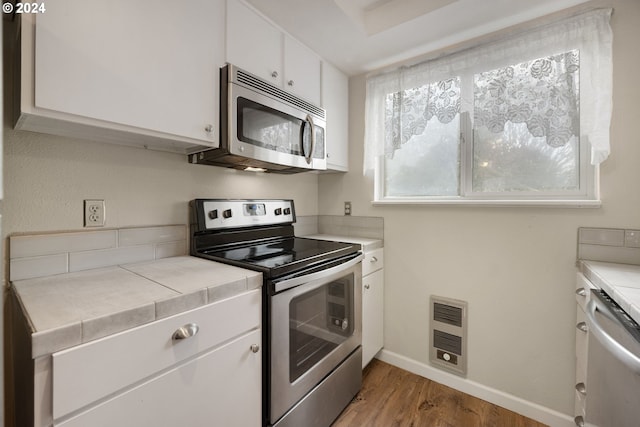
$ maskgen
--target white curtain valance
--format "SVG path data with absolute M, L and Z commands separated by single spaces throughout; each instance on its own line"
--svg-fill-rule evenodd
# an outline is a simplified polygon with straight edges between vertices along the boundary
M 413 135 L 422 132 L 427 121 L 433 117 L 444 123 L 453 119 L 458 112 L 473 112 L 475 127 L 484 126 L 493 131 L 501 131 L 506 120 L 525 124 L 533 136 L 546 136 L 549 146 L 562 146 L 573 133 L 592 146 L 591 164 L 597 165 L 609 156 L 609 129 L 612 105 L 612 33 L 609 23 L 612 9 L 598 9 L 530 30 L 503 40 L 482 45 L 441 58 L 368 78 L 365 111 L 365 146 L 364 173 L 373 169 L 378 157 L 384 154 L 388 157 Z M 537 92 L 553 93 L 546 104 L 536 102 Z M 475 80 L 476 92 L 459 88 Z M 501 91 L 511 91 L 506 98 L 498 99 Z M 523 79 L 534 79 L 534 86 Z

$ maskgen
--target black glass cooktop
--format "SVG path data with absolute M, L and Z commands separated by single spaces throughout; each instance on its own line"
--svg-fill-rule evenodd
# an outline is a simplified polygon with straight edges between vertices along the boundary
M 265 243 L 244 245 L 222 250 L 205 250 L 201 253 L 212 259 L 255 270 L 261 271 L 269 277 L 277 277 L 301 269 L 311 267 L 319 263 L 339 258 L 359 251 L 359 246 L 354 244 L 296 237 L 291 237 L 272 241 Z

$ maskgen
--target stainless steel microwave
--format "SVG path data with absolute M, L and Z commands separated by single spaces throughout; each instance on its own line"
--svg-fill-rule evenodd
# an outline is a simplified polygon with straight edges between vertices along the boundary
M 206 150 L 189 155 L 191 163 L 196 163 L 230 167 L 238 169 L 261 170 L 279 173 L 292 173 L 326 169 L 326 111 L 271 84 L 231 64 L 226 64 L 220 71 L 220 147 Z

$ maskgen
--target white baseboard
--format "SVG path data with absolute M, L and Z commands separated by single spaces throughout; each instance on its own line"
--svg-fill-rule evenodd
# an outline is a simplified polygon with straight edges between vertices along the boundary
M 553 427 L 575 427 L 576 425 L 572 417 L 548 408 L 481 384 L 443 371 L 393 352 L 383 349 L 375 356 L 380 360 L 431 380 L 463 392 L 491 403 Z

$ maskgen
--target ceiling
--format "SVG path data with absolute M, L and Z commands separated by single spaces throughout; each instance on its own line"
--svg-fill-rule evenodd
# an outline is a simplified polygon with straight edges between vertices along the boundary
M 349 75 L 353 75 L 373 70 L 437 50 L 555 12 L 582 3 L 588 0 L 247 0 L 250 4 L 292 35 Z

